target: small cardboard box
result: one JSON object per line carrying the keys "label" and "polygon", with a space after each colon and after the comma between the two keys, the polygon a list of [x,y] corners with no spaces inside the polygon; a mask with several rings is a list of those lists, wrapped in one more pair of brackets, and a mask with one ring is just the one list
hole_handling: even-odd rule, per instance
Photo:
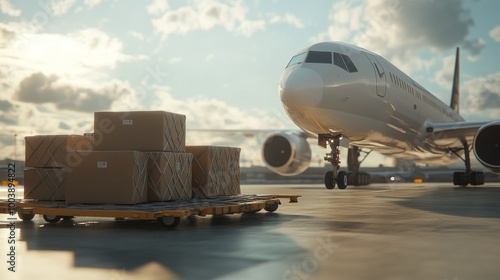
{"label": "small cardboard box", "polygon": [[77,135],[39,135],[35,136],[29,136],[25,137],[26,146],[25,161],[25,167],[66,167],[71,164],[73,160],[66,155],[70,151],[78,151],[82,154],[89,153],[87,152],[94,150],[93,137]]}
{"label": "small cardboard box", "polygon": [[66,172],[64,168],[28,168],[24,170],[24,199],[48,200],[65,200],[65,180]]}
{"label": "small cardboard box", "polygon": [[240,149],[231,147],[205,146],[187,146],[185,151],[194,155],[192,167],[192,177],[193,197],[198,198],[204,198],[228,195],[236,195],[241,193],[240,186],[240,168],[239,163]]}
{"label": "small cardboard box", "polygon": [[185,146],[185,132],[186,128],[185,123],[186,117],[183,115],[161,111],[131,111],[129,112],[95,112],[94,117],[94,130],[95,150],[103,151],[120,150],[155,151],[180,152],[184,152]]}
{"label": "small cardboard box", "polygon": [[95,151],[82,158],[79,165],[68,171],[66,178],[66,182],[65,195],[67,204],[73,204],[77,203],[86,204],[133,204],[147,202],[147,156],[144,152],[130,151]]}
{"label": "small cardboard box", "polygon": [[192,195],[192,170],[191,168],[193,156],[192,154],[184,153],[160,152],[148,152],[148,201],[158,201],[181,200],[190,199]]}

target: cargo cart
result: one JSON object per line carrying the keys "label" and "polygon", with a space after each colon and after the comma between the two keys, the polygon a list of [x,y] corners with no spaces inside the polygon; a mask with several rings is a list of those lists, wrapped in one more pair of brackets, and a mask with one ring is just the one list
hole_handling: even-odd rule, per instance
{"label": "cargo cart", "polygon": [[77,216],[98,217],[127,218],[142,220],[157,220],[163,225],[168,228],[175,228],[179,223],[181,218],[197,216],[218,215],[242,213],[253,213],[263,210],[270,212],[276,211],[281,203],[280,198],[288,198],[290,203],[297,203],[299,195],[239,195],[235,196],[225,196],[203,199],[195,199],[184,201],[160,202],[152,202],[130,205],[102,204],[81,204],[67,205],[62,201],[39,201],[21,200],[9,205],[9,201],[0,200],[0,213],[11,213],[12,209],[17,212],[19,218],[25,221],[32,220],[36,214],[43,215],[44,220],[50,223],[56,223],[63,219],[69,219]]}

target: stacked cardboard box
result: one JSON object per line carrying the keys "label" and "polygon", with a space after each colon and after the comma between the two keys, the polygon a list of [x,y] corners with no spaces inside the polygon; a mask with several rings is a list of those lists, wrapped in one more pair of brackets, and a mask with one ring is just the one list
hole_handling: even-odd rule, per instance
{"label": "stacked cardboard box", "polygon": [[26,170],[26,198],[33,198],[41,200],[66,200],[67,204],[83,203],[88,204],[106,203],[113,204],[134,204],[149,201],[166,201],[240,194],[239,175],[239,148],[204,146],[185,147],[185,116],[161,111],[139,112],[96,112],[94,116],[94,133],[86,136],[38,136],[26,138],[26,165],[42,169]]}
{"label": "stacked cardboard box", "polygon": [[39,135],[35,136],[29,136],[25,137],[26,146],[25,165],[27,167],[40,167],[45,168],[49,167],[58,168],[62,168],[72,164],[72,158],[68,157],[68,152],[73,151],[90,151],[94,150],[94,144],[93,137],[82,136],[80,135]]}
{"label": "stacked cardboard box", "polygon": [[[133,204],[147,201],[149,196],[152,201],[160,201],[191,198],[183,194],[191,191],[179,188],[188,184],[191,176],[182,165],[190,164],[189,157],[183,154],[185,146],[185,116],[178,114],[161,111],[136,111],[134,112],[95,112],[94,117],[94,135],[95,150],[82,160],[81,165],[67,176],[68,184],[66,202],[70,204],[77,203],[98,203]],[[172,153],[168,157],[163,153]],[[179,165],[179,169],[174,168]]]}
{"label": "stacked cardboard box", "polygon": [[156,152],[148,152],[148,201],[164,201],[190,199],[192,195],[192,175],[191,170],[193,155],[188,153]]}
{"label": "stacked cardboard box", "polygon": [[154,151],[177,152],[184,152],[185,146],[185,132],[186,128],[185,123],[186,117],[183,115],[161,111],[135,111],[133,112],[96,112],[94,115],[94,126],[95,150],[99,151],[120,150]]}
{"label": "stacked cardboard box", "polygon": [[25,163],[26,168],[25,173],[24,197],[28,199],[47,200],[65,200],[65,179],[68,168],[78,163],[78,158],[69,156],[69,152],[75,152],[79,156],[84,155],[93,150],[93,137],[89,137],[78,135],[40,135],[25,137],[26,144]]}
{"label": "stacked cardboard box", "polygon": [[65,178],[66,172],[64,168],[31,168],[25,170],[24,175],[25,184],[24,185],[24,199],[50,200],[65,200]]}
{"label": "stacked cardboard box", "polygon": [[192,170],[193,179],[192,184],[194,197],[201,198],[205,198],[217,196],[240,194],[240,171],[239,162],[240,148],[210,146],[188,146],[185,151],[194,155]]}
{"label": "stacked cardboard box", "polygon": [[90,153],[82,159],[81,164],[66,175],[66,204],[83,203],[134,204],[147,201],[147,158],[145,153],[134,151],[95,151]]}

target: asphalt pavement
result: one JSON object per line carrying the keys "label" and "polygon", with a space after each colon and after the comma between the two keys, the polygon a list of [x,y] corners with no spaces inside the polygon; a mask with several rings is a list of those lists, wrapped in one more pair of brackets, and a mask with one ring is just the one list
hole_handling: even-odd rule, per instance
{"label": "asphalt pavement", "polygon": [[[16,221],[13,230],[9,229],[8,215],[0,214],[0,279],[117,279],[313,279],[500,279],[500,184],[491,184],[480,187],[459,188],[444,184],[390,184],[329,190],[319,185],[242,185],[242,192],[249,194],[302,194],[299,203],[291,204],[284,198],[277,212],[272,213],[238,214],[214,217],[198,217],[194,220],[184,219],[176,229],[168,230],[158,223],[128,220],[119,222],[109,218],[79,217],[51,225],[38,216],[31,222]],[[13,233],[15,241],[15,272],[9,271],[10,237]],[[6,199],[6,187],[0,187],[0,199]]]}

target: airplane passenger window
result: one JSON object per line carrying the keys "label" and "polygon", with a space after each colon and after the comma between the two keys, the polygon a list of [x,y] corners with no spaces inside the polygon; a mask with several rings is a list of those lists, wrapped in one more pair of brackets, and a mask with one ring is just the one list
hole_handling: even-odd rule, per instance
{"label": "airplane passenger window", "polygon": [[348,70],[347,66],[346,66],[344,61],[339,53],[334,52],[334,64],[347,71],[348,71]]}
{"label": "airplane passenger window", "polygon": [[343,58],[347,66],[349,72],[356,72],[358,71],[351,59],[346,55],[342,54],[342,58]]}
{"label": "airplane passenger window", "polygon": [[315,51],[309,51],[305,62],[308,63],[324,63],[331,64],[332,62],[332,54],[331,52]]}
{"label": "airplane passenger window", "polygon": [[286,67],[287,68],[292,65],[302,63],[303,60],[306,54],[306,52],[299,54],[292,57],[292,58]]}

